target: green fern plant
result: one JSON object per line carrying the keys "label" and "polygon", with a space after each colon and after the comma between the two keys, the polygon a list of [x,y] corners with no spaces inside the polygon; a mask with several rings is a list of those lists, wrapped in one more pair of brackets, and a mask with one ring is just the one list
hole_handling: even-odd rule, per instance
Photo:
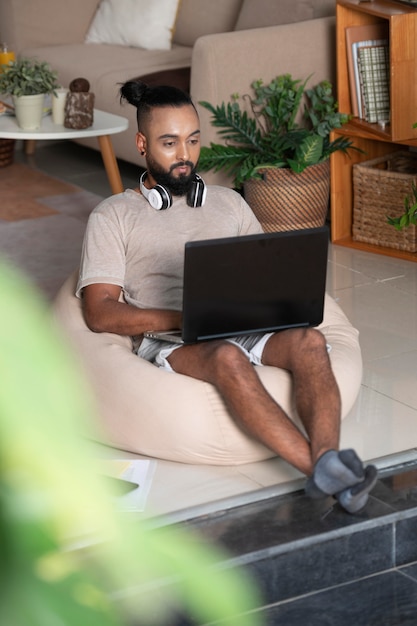
{"label": "green fern plant", "polygon": [[[240,188],[245,180],[255,177],[260,177],[259,170],[272,167],[289,168],[299,174],[307,167],[325,160],[336,150],[347,151],[353,142],[342,136],[330,142],[330,133],[334,128],[339,128],[348,121],[349,116],[338,112],[330,81],[324,81],[310,89],[305,89],[309,78],[304,81],[293,79],[289,73],[275,78],[266,86],[260,78],[251,84],[254,94],[241,97],[237,94],[232,96],[231,102],[215,106],[205,101],[199,103],[212,114],[211,124],[219,129],[218,133],[225,144],[211,143],[209,147],[202,147],[199,164],[200,171],[223,170],[233,176],[235,187]],[[304,102],[303,124],[297,122],[299,112]]]}

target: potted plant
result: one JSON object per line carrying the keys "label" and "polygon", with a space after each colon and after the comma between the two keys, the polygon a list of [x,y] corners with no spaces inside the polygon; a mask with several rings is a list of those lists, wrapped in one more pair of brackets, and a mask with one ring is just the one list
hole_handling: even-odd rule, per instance
{"label": "potted plant", "polygon": [[[304,81],[293,79],[289,73],[275,78],[268,85],[264,85],[262,80],[255,80],[251,86],[255,95],[233,96],[231,102],[216,106],[204,101],[199,103],[212,113],[212,124],[219,129],[219,134],[225,141],[224,145],[211,143],[210,147],[202,147],[199,165],[201,170],[223,170],[234,177],[234,186],[239,189],[243,186],[245,197],[266,230],[283,230],[324,225],[328,207],[330,177],[329,170],[329,155],[337,150],[347,151],[352,143],[349,139],[340,137],[332,141],[329,136],[332,130],[340,127],[349,120],[349,116],[338,112],[330,81],[323,81],[311,89],[306,89],[308,78]],[[276,218],[276,211],[279,205],[283,206]]]}
{"label": "potted plant", "polygon": [[20,127],[26,130],[33,130],[40,127],[44,106],[45,95],[54,92],[58,88],[57,73],[51,69],[47,63],[32,59],[23,57],[2,66],[3,71],[0,75],[0,93],[12,95],[17,120]]}

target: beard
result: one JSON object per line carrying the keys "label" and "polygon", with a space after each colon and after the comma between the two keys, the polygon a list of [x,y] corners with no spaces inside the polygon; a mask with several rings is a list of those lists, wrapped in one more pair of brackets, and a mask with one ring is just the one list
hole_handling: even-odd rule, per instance
{"label": "beard", "polygon": [[[179,162],[172,165],[168,171],[165,170],[148,155],[147,162],[148,172],[158,184],[168,189],[173,196],[186,196],[190,189],[196,174],[196,165],[190,161]],[[192,169],[189,175],[181,174],[177,177],[172,175],[172,171],[176,168],[184,165],[188,166]]]}

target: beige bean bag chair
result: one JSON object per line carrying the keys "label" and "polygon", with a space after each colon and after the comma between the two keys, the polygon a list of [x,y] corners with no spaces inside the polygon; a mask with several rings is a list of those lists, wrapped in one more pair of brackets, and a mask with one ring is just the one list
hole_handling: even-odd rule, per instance
{"label": "beige bean bag chair", "polygon": [[[234,465],[259,461],[275,456],[273,452],[246,435],[228,414],[222,400],[212,385],[180,374],[163,371],[132,353],[130,338],[108,333],[97,334],[90,331],[84,322],[80,301],[74,295],[77,276],[73,274],[63,285],[54,303],[54,314],[70,340],[71,345],[80,356],[91,382],[98,406],[101,430],[104,434],[104,442],[117,448],[161,459],[197,464]],[[357,397],[362,377],[362,361],[357,332],[331,296],[326,296],[324,321],[320,327],[331,347],[330,357],[342,398],[342,417],[346,416]],[[267,390],[294,420],[298,419],[293,405],[291,378],[286,371],[270,367],[258,367],[257,371]]]}

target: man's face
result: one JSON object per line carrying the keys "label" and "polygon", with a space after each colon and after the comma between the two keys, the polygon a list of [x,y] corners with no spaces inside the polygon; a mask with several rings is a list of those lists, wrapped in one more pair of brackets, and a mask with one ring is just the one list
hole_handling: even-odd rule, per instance
{"label": "man's face", "polygon": [[138,132],[137,137],[137,146],[140,151],[145,151],[148,170],[148,186],[153,186],[158,183],[165,186],[175,195],[185,195],[194,177],[196,167],[200,153],[200,138],[199,119],[193,106],[187,105],[176,108],[172,106],[153,108],[144,133]]}

